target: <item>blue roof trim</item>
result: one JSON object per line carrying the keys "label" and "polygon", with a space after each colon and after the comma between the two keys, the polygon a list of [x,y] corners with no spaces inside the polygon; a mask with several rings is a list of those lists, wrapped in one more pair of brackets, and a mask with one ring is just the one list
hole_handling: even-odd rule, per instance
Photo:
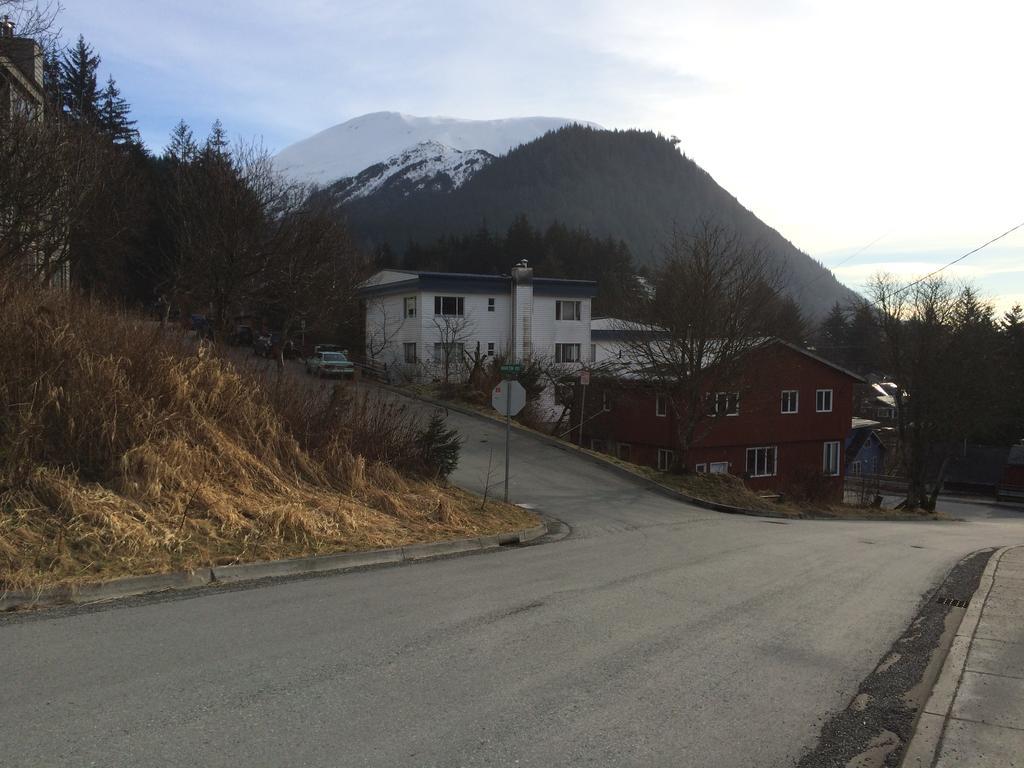
{"label": "blue roof trim", "polygon": [[[418,290],[438,292],[469,293],[510,293],[510,276],[462,273],[422,272],[410,272],[410,279],[359,288],[359,296],[382,295]],[[534,278],[533,282],[534,295],[555,296],[577,298],[591,298],[597,295],[597,284],[593,281],[574,280],[551,278]]]}
{"label": "blue roof trim", "polygon": [[669,334],[664,331],[658,331],[643,329],[591,329],[591,341],[634,341],[647,338],[667,337]]}
{"label": "blue roof trim", "polygon": [[398,293],[405,293],[418,290],[419,279],[415,277],[409,279],[397,281],[376,285],[360,287],[357,292],[359,296],[384,295]]}
{"label": "blue roof trim", "polygon": [[550,278],[534,278],[533,283],[534,295],[576,298],[592,298],[598,295],[597,285],[595,281],[574,280]]}

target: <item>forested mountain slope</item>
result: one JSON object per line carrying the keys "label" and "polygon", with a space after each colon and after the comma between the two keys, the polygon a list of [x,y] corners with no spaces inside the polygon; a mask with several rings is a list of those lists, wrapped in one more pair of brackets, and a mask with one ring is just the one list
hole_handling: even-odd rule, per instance
{"label": "forested mountain slope", "polygon": [[831,273],[740,204],[705,171],[680,152],[673,141],[650,132],[604,130],[570,125],[519,147],[485,165],[455,190],[446,185],[428,186],[418,191],[384,189],[344,204],[343,211],[355,234],[368,244],[387,246],[401,254],[411,242],[427,243],[445,235],[470,233],[482,227],[503,231],[522,213],[537,227],[556,222],[585,229],[593,235],[624,240],[638,265],[656,261],[674,226],[686,231],[705,218],[732,228],[746,238],[765,247],[784,271],[788,291],[809,315],[822,317],[837,300],[846,305],[855,294],[837,281]]}

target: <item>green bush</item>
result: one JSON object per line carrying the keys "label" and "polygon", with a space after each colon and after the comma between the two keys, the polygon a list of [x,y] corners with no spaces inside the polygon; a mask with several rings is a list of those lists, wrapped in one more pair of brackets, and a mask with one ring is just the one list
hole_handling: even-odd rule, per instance
{"label": "green bush", "polygon": [[423,464],[431,475],[437,479],[446,479],[457,467],[462,441],[456,430],[446,427],[444,417],[438,412],[434,412],[427,426],[418,434],[417,441]]}

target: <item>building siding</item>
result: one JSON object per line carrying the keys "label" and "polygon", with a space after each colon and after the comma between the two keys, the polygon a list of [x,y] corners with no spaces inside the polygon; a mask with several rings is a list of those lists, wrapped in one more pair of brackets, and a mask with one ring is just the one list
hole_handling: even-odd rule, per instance
{"label": "building siding", "polygon": [[[697,465],[721,461],[729,463],[731,474],[745,475],[747,448],[770,446],[777,447],[777,468],[775,476],[747,479],[752,488],[779,490],[813,476],[822,477],[824,443],[839,442],[839,475],[821,480],[836,493],[841,489],[845,458],[845,441],[852,418],[854,378],[782,344],[773,344],[750,354],[737,390],[741,392],[738,415],[704,419],[698,426],[693,446],[679,468],[693,472]],[[611,410],[592,419],[584,430],[585,441],[600,440],[610,453],[617,453],[618,444],[629,444],[631,462],[656,466],[659,447],[678,451],[676,424],[670,407],[666,416],[656,416],[656,394],[630,385],[599,384],[588,398],[593,398],[596,409],[606,393]],[[797,414],[782,414],[782,390],[798,390],[799,402]],[[832,412],[817,413],[814,398],[817,389],[832,389]]]}

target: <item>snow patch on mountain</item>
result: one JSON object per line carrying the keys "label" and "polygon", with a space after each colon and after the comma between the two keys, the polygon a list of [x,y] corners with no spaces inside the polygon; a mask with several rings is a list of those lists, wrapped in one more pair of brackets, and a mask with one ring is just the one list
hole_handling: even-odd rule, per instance
{"label": "snow patch on mountain", "polygon": [[275,158],[276,167],[293,180],[325,186],[339,179],[355,176],[374,165],[384,163],[406,151],[426,142],[434,142],[457,151],[479,150],[494,156],[503,154],[517,146],[531,141],[550,131],[574,123],[600,128],[597,124],[563,118],[545,117],[529,117],[492,120],[468,120],[444,117],[420,117],[393,112],[378,112],[361,116],[327,129],[283,149]]}
{"label": "snow patch on mountain", "polygon": [[368,196],[388,187],[396,190],[403,196],[429,187],[437,191],[450,191],[459,187],[472,175],[492,161],[495,157],[491,153],[478,149],[462,150],[453,148],[436,141],[423,141],[384,161],[370,166],[354,176],[341,179],[331,184],[329,188],[335,200],[340,203]]}

